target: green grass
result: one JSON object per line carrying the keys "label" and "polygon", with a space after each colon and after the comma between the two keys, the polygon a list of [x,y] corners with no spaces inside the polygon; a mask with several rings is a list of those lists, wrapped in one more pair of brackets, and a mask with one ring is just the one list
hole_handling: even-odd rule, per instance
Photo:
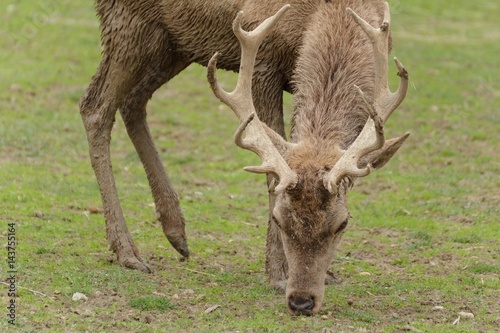
{"label": "green grass", "polygon": [[[500,171],[498,134],[500,130],[500,57],[499,1],[396,1],[391,1],[394,53],[409,69],[412,84],[407,98],[385,127],[389,137],[410,131],[412,136],[394,159],[383,169],[358,181],[350,194],[350,210],[353,217],[332,266],[343,282],[326,288],[324,305],[319,316],[293,318],[287,313],[283,295],[268,287],[264,269],[267,205],[264,177],[243,172],[241,167],[257,163],[256,157],[236,147],[231,139],[238,121],[210,92],[203,67],[192,66],[156,93],[148,108],[153,135],[181,201],[186,220],[192,258],[184,263],[168,244],[156,220],[144,171],[119,119],[114,127],[112,145],[114,170],[128,226],[142,254],[154,269],[153,275],[122,269],[107,248],[103,217],[88,208],[101,206],[98,188],[88,159],[87,144],[77,103],[96,68],[100,57],[98,26],[91,1],[15,1],[2,5],[0,32],[0,241],[6,245],[8,224],[14,222],[18,244],[16,251],[17,319],[16,332],[402,332],[410,327],[425,332],[495,332],[500,325],[499,233]],[[473,312],[475,319],[461,319],[457,326],[452,324],[460,311]],[[0,317],[0,331],[13,331],[5,316]],[[0,306],[6,307],[9,301],[6,285],[0,295]],[[89,300],[75,302],[71,298],[76,291],[86,294]],[[6,259],[1,261],[2,282],[7,278]],[[221,81],[234,82],[234,75],[220,73]],[[216,304],[221,307],[206,315],[205,310]],[[287,95],[287,120],[292,106]]]}
{"label": "green grass", "polygon": [[139,309],[145,311],[156,310],[163,311],[168,310],[173,308],[173,304],[168,301],[167,299],[162,297],[147,296],[145,297],[139,297],[133,298],[129,301],[129,305],[133,308]]}

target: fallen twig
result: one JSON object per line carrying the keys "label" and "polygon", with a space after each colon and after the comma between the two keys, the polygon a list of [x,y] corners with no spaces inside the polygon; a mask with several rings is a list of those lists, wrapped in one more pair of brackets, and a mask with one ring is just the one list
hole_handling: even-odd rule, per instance
{"label": "fallen twig", "polygon": [[205,310],[205,314],[208,314],[212,312],[221,307],[221,305],[215,305],[213,306],[212,306],[208,308]]}
{"label": "fallen twig", "polygon": [[201,274],[214,277],[216,275],[208,273],[195,270],[183,267],[180,268],[194,273]]}
{"label": "fallen twig", "polygon": [[[474,312],[471,307],[467,304],[465,304],[465,306],[469,311],[470,313],[474,315]],[[483,283],[481,284],[484,284],[484,281],[481,279]]]}
{"label": "fallen twig", "polygon": [[258,228],[259,226],[259,225],[246,222],[242,221],[243,224],[253,227]]}

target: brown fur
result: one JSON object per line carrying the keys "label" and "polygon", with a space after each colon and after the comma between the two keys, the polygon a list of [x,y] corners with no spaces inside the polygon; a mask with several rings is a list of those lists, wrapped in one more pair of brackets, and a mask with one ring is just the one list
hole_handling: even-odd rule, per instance
{"label": "brown fur", "polygon": [[[369,98],[373,93],[373,62],[370,42],[344,9],[351,7],[371,24],[380,25],[382,18],[383,2],[379,0],[282,0],[264,1],[224,0],[97,0],[96,5],[101,24],[103,52],[101,63],[81,101],[81,114],[87,132],[91,162],[99,184],[105,213],[108,243],[125,267],[149,271],[148,266],[142,261],[125,224],[112,173],[109,143],[116,110],[120,110],[129,135],[144,165],[156,206],[158,218],[169,241],[185,258],[189,255],[184,228],[184,221],[176,194],[169,181],[154,144],[146,120],[146,103],[156,90],[193,62],[205,65],[216,51],[223,53],[218,62],[220,68],[237,71],[240,57],[239,45],[231,29],[232,22],[238,11],[244,10],[243,28],[251,29],[289,2],[292,6],[259,50],[253,80],[253,99],[260,119],[280,135],[284,136],[282,91],[293,92],[295,105],[291,141],[301,143],[285,156],[290,166],[300,176],[297,187],[280,195],[270,194],[270,219],[267,243],[266,268],[272,285],[283,286],[287,280],[287,301],[292,313],[316,313],[321,305],[326,273],[345,227],[348,216],[346,200],[347,187],[345,183],[334,197],[323,187],[322,178],[356,137],[368,118],[352,88],[354,84],[360,86]],[[299,305],[312,299],[313,306],[294,311],[294,305]]]}

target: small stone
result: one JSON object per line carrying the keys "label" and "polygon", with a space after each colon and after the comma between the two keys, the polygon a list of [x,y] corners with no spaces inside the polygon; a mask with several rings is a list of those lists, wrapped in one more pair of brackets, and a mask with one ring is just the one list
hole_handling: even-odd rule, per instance
{"label": "small stone", "polygon": [[42,218],[44,215],[42,212],[37,210],[37,211],[34,212],[34,217],[38,218]]}
{"label": "small stone", "polygon": [[371,276],[371,273],[367,272],[360,272],[359,275],[362,276]]}
{"label": "small stone", "polygon": [[442,306],[434,306],[433,309],[435,311],[440,311],[444,310],[444,307]]}
{"label": "small stone", "polygon": [[85,301],[89,299],[88,298],[85,294],[77,292],[75,292],[72,297],[73,302],[74,301],[78,301],[83,300]]}
{"label": "small stone", "polygon": [[461,318],[468,319],[474,319],[475,317],[473,313],[465,312],[460,312],[458,313]]}
{"label": "small stone", "polygon": [[103,213],[103,209],[99,207],[91,205],[90,204],[87,208],[87,210],[88,210],[90,214],[99,214]]}
{"label": "small stone", "polygon": [[11,84],[10,89],[11,92],[19,92],[21,89],[21,85],[16,83],[12,83],[14,84]]}
{"label": "small stone", "polygon": [[411,216],[412,214],[409,210],[405,209],[401,209],[401,211],[404,215]]}
{"label": "small stone", "polygon": [[347,299],[347,304],[351,306],[352,304],[353,306],[354,300],[353,299]]}

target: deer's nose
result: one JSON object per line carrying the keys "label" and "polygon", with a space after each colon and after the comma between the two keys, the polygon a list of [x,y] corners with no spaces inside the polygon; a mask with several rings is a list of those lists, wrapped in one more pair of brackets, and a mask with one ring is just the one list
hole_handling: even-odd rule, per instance
{"label": "deer's nose", "polygon": [[295,296],[291,296],[289,299],[288,305],[290,309],[295,315],[304,314],[309,315],[314,307],[314,299],[311,297]]}

